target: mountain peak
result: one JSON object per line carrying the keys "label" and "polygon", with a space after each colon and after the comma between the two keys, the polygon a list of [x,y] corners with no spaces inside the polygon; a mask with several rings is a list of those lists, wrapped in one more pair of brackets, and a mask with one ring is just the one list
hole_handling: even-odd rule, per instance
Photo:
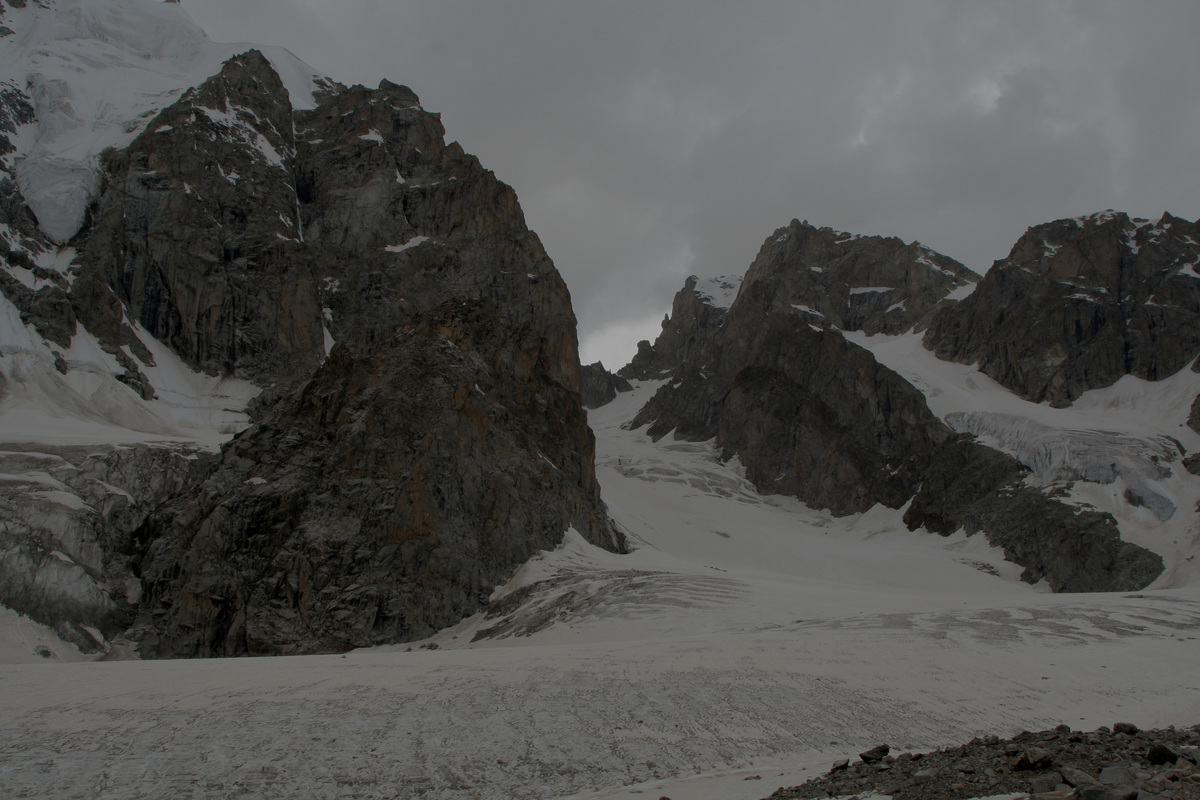
{"label": "mountain peak", "polygon": [[[11,157],[5,162],[45,235],[62,244],[77,234],[99,179],[98,156],[105,148],[125,146],[142,131],[153,113],[218,71],[230,56],[248,49],[248,45],[213,43],[179,4],[146,0],[50,0],[10,9],[3,19],[12,34],[0,37],[0,63],[10,77],[9,87],[34,109],[33,119],[7,136]],[[315,71],[282,48],[262,48],[289,90],[295,108],[313,108]]]}
{"label": "mountain peak", "polygon": [[1186,366],[1200,351],[1200,283],[1195,265],[1200,262],[1200,225],[1166,213],[1156,222],[1109,210],[1085,217],[1058,220],[1029,228],[1004,259],[995,263],[974,294],[956,307],[942,310],[931,323],[925,343],[943,359],[978,364],[982,372],[1026,399],[1067,405],[1087,390],[1107,386],[1127,374],[1158,381]]}
{"label": "mountain peak", "polygon": [[747,285],[763,281],[771,283],[770,300],[780,308],[803,309],[816,324],[847,330],[899,333],[923,322],[945,296],[977,281],[980,277],[958,262],[915,242],[907,244],[897,237],[863,236],[794,220],[788,226],[778,229],[766,239],[744,279]]}

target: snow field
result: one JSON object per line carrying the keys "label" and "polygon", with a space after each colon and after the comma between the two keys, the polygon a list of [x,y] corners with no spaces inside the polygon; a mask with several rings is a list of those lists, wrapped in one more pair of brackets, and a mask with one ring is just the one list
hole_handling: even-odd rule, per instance
{"label": "snow field", "polygon": [[[1149,453],[1121,464],[1110,482],[1077,483],[1070,498],[1116,515],[1126,538],[1163,554],[1168,571],[1147,591],[1125,595],[1055,595],[1018,581],[1019,570],[980,537],[938,537],[904,528],[901,510],[880,507],[845,519],[753,491],[735,462],[720,464],[710,443],[660,442],[621,427],[657,387],[648,382],[589,416],[597,435],[597,470],[611,513],[634,547],[628,556],[600,551],[569,530],[561,547],[535,558],[494,594],[491,607],[424,642],[319,657],[202,661],[90,662],[43,626],[0,608],[0,797],[109,798],[636,798],[761,798],[879,742],[915,750],[1065,723],[1084,730],[1122,720],[1149,727],[1200,722],[1200,584],[1192,560],[1200,546],[1200,481],[1165,458],[1164,436],[1195,453],[1200,436],[1182,424],[1200,381],[1190,370],[1153,385],[1129,377],[1062,410],[1025,403],[970,367],[940,362],[913,336],[879,337],[846,334],[927,393],[932,410],[1032,465],[1036,482],[1101,471],[1114,446]],[[7,161],[48,236],[63,242],[77,230],[96,177],[95,157],[105,146],[126,144],[168,103],[250,45],[212,44],[178,5],[142,0],[51,0],[5,11],[14,35],[0,40],[0,66],[32,95],[38,121],[17,131]],[[139,328],[156,366],[138,363],[159,394],[147,403],[114,378],[123,368],[82,328],[62,354],[68,374],[55,370],[55,352],[0,298],[1,440],[61,444],[195,441],[213,448],[242,426],[254,386],[197,374]],[[299,108],[312,107],[313,71],[284,50],[265,48]],[[33,470],[2,476],[68,508],[81,500]],[[737,296],[736,278],[698,283],[696,291],[721,308]],[[68,276],[72,253],[65,247],[42,264]],[[1124,500],[1126,489],[1163,500],[1135,508]],[[14,267],[9,272],[32,289],[34,273]],[[421,244],[420,237],[385,248],[396,253]]]}
{"label": "snow field", "polygon": [[[120,444],[149,441],[190,441],[214,449],[249,423],[243,408],[261,390],[246,380],[208,376],[188,368],[175,353],[135,323],[135,332],[154,358],[155,366],[144,365],[132,352],[127,352],[155,387],[156,399],[145,401],[115,376],[125,371],[110,354],[102,350],[97,340],[80,323],[68,349],[46,343],[31,326],[21,324],[19,312],[8,299],[0,296],[0,374],[5,380],[5,391],[0,397],[0,437],[3,441],[48,444]],[[56,353],[65,359],[68,370],[64,376],[55,369]]]}
{"label": "snow field", "polygon": [[[1181,448],[1190,454],[1200,451],[1200,434],[1185,425],[1192,403],[1200,393],[1200,375],[1187,366],[1171,377],[1154,383],[1126,375],[1110,387],[1087,392],[1067,408],[1031,403],[1011,393],[972,366],[942,361],[921,346],[921,333],[891,336],[845,333],[846,338],[871,351],[878,361],[897,372],[925,394],[931,410],[958,431],[976,433],[983,443],[1009,453],[1034,471],[1026,481],[1040,485],[1079,478],[1066,500],[1114,515],[1123,539],[1161,554],[1167,568],[1151,588],[1165,589],[1194,585],[1198,578],[1193,557],[1200,551],[1200,477],[1189,474],[1180,463]],[[1127,490],[1145,505],[1132,505],[1126,498]],[[1108,482],[1098,477],[1108,471]]]}
{"label": "snow field", "polygon": [[1125,719],[1143,727],[1195,724],[1200,708],[1200,595],[1193,580],[1175,589],[1127,595],[1054,595],[1016,581],[1017,571],[979,538],[939,537],[903,529],[898,511],[880,509],[845,519],[753,494],[735,465],[720,465],[708,445],[649,439],[619,427],[656,387],[647,384],[592,413],[600,481],[612,514],[637,547],[631,555],[607,554],[569,532],[561,548],[534,559],[493,596],[494,606],[425,642],[319,657],[206,661],[12,664],[0,668],[0,790],[8,796],[111,797],[224,797],[637,798],[761,798],[881,741],[899,749],[929,749],[988,733],[1006,735],[1065,722],[1083,730]]}

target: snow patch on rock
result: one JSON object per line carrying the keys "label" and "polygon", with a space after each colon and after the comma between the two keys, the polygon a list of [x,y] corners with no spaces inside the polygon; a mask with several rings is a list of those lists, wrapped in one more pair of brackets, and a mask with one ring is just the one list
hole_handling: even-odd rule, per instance
{"label": "snow patch on rock", "polygon": [[694,291],[705,303],[715,308],[727,310],[736,298],[743,280],[742,276],[725,275],[703,279],[697,279]]}
{"label": "snow patch on rock", "polygon": [[[176,100],[183,92],[219,72],[222,62],[252,46],[244,43],[221,44],[210,41],[179,4],[140,0],[52,0],[7,10],[6,23],[15,33],[0,39],[0,71],[23,86],[35,110],[35,121],[22,127],[12,139],[18,185],[43,230],[54,241],[65,242],[77,232],[99,181],[98,156],[106,147],[126,145],[143,130],[156,111]],[[282,78],[295,108],[313,108],[316,72],[283,48],[260,48]]]}

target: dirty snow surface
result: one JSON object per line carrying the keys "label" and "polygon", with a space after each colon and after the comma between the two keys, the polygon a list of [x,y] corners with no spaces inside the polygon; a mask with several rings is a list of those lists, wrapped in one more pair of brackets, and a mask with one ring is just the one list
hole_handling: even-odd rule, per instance
{"label": "dirty snow surface", "polygon": [[[882,508],[840,520],[802,506],[756,495],[734,464],[719,464],[709,445],[649,439],[620,427],[656,387],[645,383],[592,414],[600,479],[611,513],[635,547],[629,556],[600,552],[569,531],[562,547],[525,565],[486,611],[423,643],[319,657],[193,661],[73,663],[30,657],[29,646],[49,647],[48,634],[10,614],[0,620],[0,795],[7,797],[107,798],[692,798],[760,798],[826,770],[831,762],[881,742],[903,749],[929,749],[988,733],[1003,735],[1065,723],[1086,730],[1124,720],[1146,727],[1200,722],[1200,595],[1190,561],[1169,555],[1169,586],[1127,595],[1055,595],[1017,580],[1018,571],[979,538],[939,537],[904,529],[899,512]],[[1170,520],[1180,552],[1196,553],[1196,514],[1182,507]]]}

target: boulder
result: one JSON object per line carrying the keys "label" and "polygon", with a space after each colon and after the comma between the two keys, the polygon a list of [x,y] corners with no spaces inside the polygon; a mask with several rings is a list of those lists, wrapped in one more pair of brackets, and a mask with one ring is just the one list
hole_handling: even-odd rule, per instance
{"label": "boulder", "polygon": [[882,761],[890,752],[890,747],[884,743],[871,748],[864,752],[858,755],[865,763],[874,763]]}

